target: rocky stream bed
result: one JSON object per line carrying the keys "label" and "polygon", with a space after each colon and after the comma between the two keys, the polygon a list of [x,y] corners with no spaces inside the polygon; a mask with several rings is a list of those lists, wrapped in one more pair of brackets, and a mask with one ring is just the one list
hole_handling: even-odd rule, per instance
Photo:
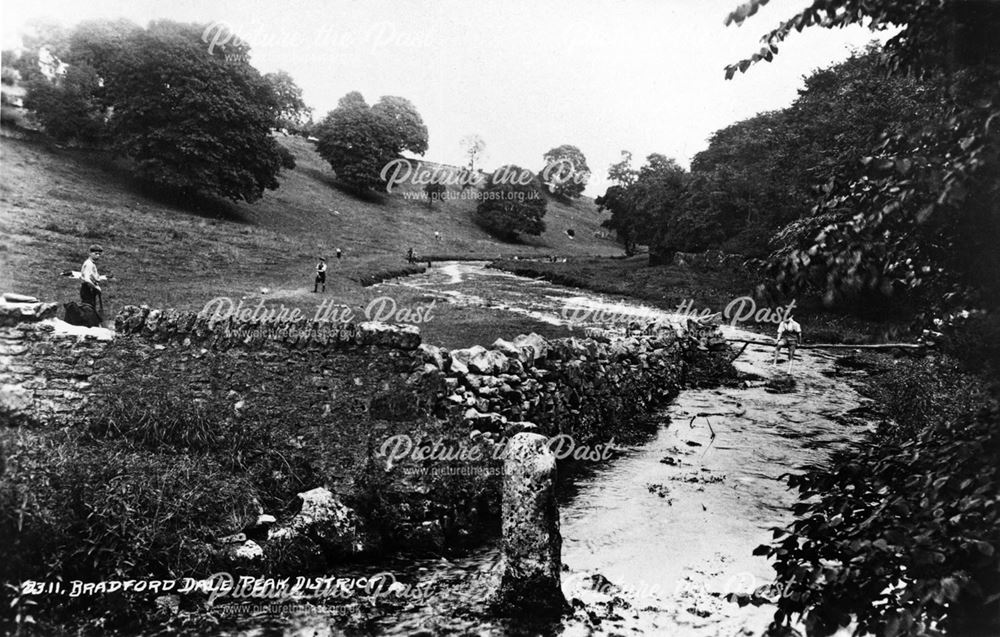
{"label": "rocky stream bed", "polygon": [[[233,618],[222,620],[217,635],[554,634],[571,635],[667,634],[672,635],[759,635],[770,621],[771,570],[765,559],[751,555],[754,547],[771,539],[770,527],[786,523],[794,496],[778,477],[802,466],[823,462],[835,448],[861,437],[870,425],[864,418],[865,401],[848,383],[857,372],[834,367],[834,358],[819,351],[804,351],[791,367],[771,365],[771,348],[751,344],[734,362],[746,379],[731,387],[683,390],[671,405],[657,414],[658,430],[647,442],[625,448],[615,459],[594,464],[563,484],[560,492],[562,533],[563,589],[574,610],[558,621],[540,621],[530,617],[496,618],[485,604],[498,572],[499,542],[489,542],[466,555],[453,559],[399,556],[383,562],[340,568],[335,576],[349,580],[386,572],[394,585],[332,604],[294,604],[285,608],[244,606]],[[485,268],[482,264],[449,263],[422,274],[382,285],[389,294],[396,285],[415,287],[453,303],[503,309],[553,323],[568,321],[566,307],[601,309],[620,315],[631,313],[639,322],[679,320],[658,310]],[[725,336],[745,338],[753,335],[724,325]],[[572,325],[581,329],[597,323],[583,320]]]}

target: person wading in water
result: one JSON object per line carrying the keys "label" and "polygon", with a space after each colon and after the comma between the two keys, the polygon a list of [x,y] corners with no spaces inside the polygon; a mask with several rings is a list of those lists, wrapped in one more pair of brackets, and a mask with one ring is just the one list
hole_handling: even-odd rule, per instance
{"label": "person wading in water", "polygon": [[778,363],[779,354],[782,346],[786,346],[789,352],[788,365],[789,370],[795,355],[796,348],[800,341],[802,333],[801,326],[794,319],[790,311],[782,320],[778,326],[774,355],[773,366]]}

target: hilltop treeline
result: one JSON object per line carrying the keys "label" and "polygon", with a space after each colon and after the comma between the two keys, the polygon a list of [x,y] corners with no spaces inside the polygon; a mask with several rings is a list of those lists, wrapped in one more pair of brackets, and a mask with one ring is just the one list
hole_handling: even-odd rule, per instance
{"label": "hilltop treeline", "polygon": [[[960,307],[995,307],[1000,291],[1000,169],[997,118],[1000,101],[997,47],[981,42],[958,51],[946,48],[949,28],[981,33],[985,24],[1000,29],[997,11],[948,14],[948,20],[926,25],[926,32],[938,38],[907,58],[896,47],[872,45],[839,64],[810,74],[793,105],[757,115],[713,133],[708,148],[696,155],[687,171],[668,158],[654,153],[639,170],[632,167],[630,153],[608,171],[613,185],[596,202],[613,215],[606,225],[616,231],[630,252],[638,242],[649,245],[652,263],[668,262],[674,253],[714,249],[765,259],[774,291],[792,295],[812,294],[831,305],[877,308],[931,309],[940,315]],[[883,2],[889,8],[907,3]]]}

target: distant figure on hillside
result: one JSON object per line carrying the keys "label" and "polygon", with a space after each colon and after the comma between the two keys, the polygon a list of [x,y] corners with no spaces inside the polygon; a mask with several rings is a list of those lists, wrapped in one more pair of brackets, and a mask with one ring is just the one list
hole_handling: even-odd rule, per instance
{"label": "distant figure on hillside", "polygon": [[439,231],[435,231],[434,235],[435,241],[440,241],[441,238],[440,233]]}
{"label": "distant figure on hillside", "polygon": [[107,276],[101,276],[98,271],[97,262],[103,257],[103,250],[102,246],[95,244],[89,247],[89,255],[81,267],[81,285],[80,292],[81,302],[89,305],[97,311],[99,302],[101,310],[103,310],[102,290],[99,282],[107,280]]}
{"label": "distant figure on hillside", "polygon": [[414,259],[414,252],[412,247],[411,246],[408,250],[407,255],[407,259],[408,263],[413,263]]}
{"label": "distant figure on hillside", "polygon": [[339,261],[340,260],[342,256],[342,252],[340,248],[337,248],[336,251],[336,257]]}
{"label": "distant figure on hillside", "polygon": [[790,370],[795,353],[796,347],[800,341],[802,332],[801,327],[794,319],[790,311],[782,320],[778,326],[774,355],[773,365],[777,364],[781,347],[786,346],[789,352],[788,365]]}
{"label": "distant figure on hillside", "polygon": [[322,292],[325,292],[325,288],[327,267],[326,261],[324,257],[319,257],[319,260],[316,266],[316,274],[314,284],[314,293],[316,293],[321,285],[322,287]]}

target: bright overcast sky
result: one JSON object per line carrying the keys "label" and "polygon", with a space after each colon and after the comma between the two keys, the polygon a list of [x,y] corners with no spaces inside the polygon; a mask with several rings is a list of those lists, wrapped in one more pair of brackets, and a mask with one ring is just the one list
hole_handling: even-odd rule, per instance
{"label": "bright overcast sky", "polygon": [[359,90],[371,104],[383,95],[403,95],[416,105],[430,131],[428,159],[461,164],[460,138],[475,132],[487,142],[485,168],[513,162],[536,170],[542,167],[544,151],[568,142],[581,147],[595,175],[587,194],[603,193],[607,168],[627,148],[638,160],[656,151],[688,164],[714,130],[757,113],[786,106],[793,100],[805,74],[839,60],[875,37],[861,27],[833,31],[815,28],[791,35],[772,64],[761,63],[733,81],[724,81],[723,67],[758,50],[760,36],[808,2],[804,0],[773,0],[742,27],[723,27],[723,19],[739,0],[357,0],[271,0],[86,0],[2,0],[3,49],[15,47],[27,21],[46,16],[68,27],[84,19],[124,17],[143,25],[155,18],[230,25],[252,48],[252,63],[262,72],[286,69],[304,90],[304,98],[319,120],[348,91]]}

